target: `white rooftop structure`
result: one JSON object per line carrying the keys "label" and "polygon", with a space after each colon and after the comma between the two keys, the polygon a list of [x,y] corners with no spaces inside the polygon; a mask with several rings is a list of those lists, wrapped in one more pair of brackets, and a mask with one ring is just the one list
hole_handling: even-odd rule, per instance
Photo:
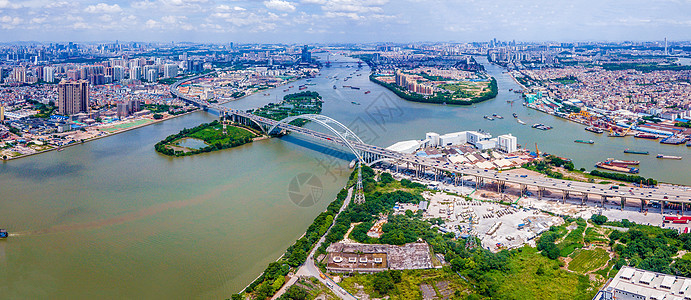
{"label": "white rooftop structure", "polygon": [[395,151],[401,153],[411,154],[415,153],[415,151],[419,149],[422,144],[421,141],[413,140],[407,140],[409,141],[404,141],[398,142],[386,148],[387,149],[393,151]]}
{"label": "white rooftop structure", "polygon": [[691,279],[683,277],[660,273],[624,266],[619,271],[616,276],[608,281],[595,297],[594,300],[634,299],[639,300],[691,300],[691,291],[688,290],[691,285]]}

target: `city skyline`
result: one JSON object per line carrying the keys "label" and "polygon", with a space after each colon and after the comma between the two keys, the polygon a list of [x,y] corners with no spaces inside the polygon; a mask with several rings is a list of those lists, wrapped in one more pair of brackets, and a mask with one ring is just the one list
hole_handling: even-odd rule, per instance
{"label": "city skyline", "polygon": [[266,43],[363,42],[385,41],[391,42],[442,41],[466,42],[492,39],[530,41],[583,41],[662,40],[665,36],[671,41],[688,40],[691,23],[686,16],[691,7],[691,1],[660,1],[653,5],[642,1],[584,1],[576,3],[553,3],[549,1],[536,1],[516,3],[512,1],[496,1],[490,5],[477,1],[458,2],[406,0],[397,2],[386,0],[367,1],[361,0],[312,0],[218,1],[214,0],[96,1],[46,1],[42,0],[18,1],[0,0],[0,42],[25,41],[43,41],[50,42],[119,40],[168,42],[172,41],[209,42],[262,42]]}

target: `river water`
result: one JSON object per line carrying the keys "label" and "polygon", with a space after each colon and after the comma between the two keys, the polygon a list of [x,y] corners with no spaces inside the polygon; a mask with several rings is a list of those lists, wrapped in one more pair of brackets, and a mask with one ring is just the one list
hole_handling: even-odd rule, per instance
{"label": "river water", "polygon": [[[346,181],[346,161],[333,157],[342,155],[292,137],[260,141],[232,149],[188,157],[171,158],[156,154],[153,145],[168,135],[216,119],[213,114],[199,112],[70,148],[0,164],[0,226],[15,235],[0,243],[0,295],[4,298],[58,299],[87,298],[197,298],[210,299],[227,298],[244,287],[301,235],[317,214],[324,209]],[[400,140],[423,138],[427,131],[442,133],[482,129],[496,135],[512,132],[525,145],[574,159],[576,166],[590,169],[595,162],[609,157],[633,158],[622,153],[625,147],[687,157],[687,147],[661,145],[654,141],[610,138],[584,131],[582,126],[520,106],[520,96],[507,90],[519,88],[502,69],[484,62],[489,73],[497,78],[500,92],[496,99],[469,107],[445,106],[406,102],[368,80],[369,69],[365,66],[359,72],[354,65],[336,63],[312,80],[299,80],[287,93],[281,88],[228,103],[229,107],[247,109],[278,101],[285,94],[297,91],[298,85],[310,83],[309,90],[318,91],[324,98],[323,113],[351,127],[364,141],[386,147]],[[658,160],[652,156],[634,156],[641,161],[641,175],[671,182],[691,184],[688,157],[681,161]],[[302,173],[313,174],[320,179],[323,190],[315,205],[296,205],[288,194],[290,181]],[[545,132],[517,124],[511,116],[512,111],[528,124],[543,123],[556,127]],[[486,121],[482,115],[503,114],[504,120]],[[574,144],[573,139],[594,139],[595,145]],[[332,56],[335,62],[352,62],[350,58]],[[358,86],[360,90],[346,88],[342,85]]]}

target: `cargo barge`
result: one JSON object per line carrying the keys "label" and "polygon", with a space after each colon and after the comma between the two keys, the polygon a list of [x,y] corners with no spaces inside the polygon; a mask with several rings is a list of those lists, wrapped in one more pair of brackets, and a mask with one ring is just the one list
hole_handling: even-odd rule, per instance
{"label": "cargo barge", "polygon": [[647,139],[657,140],[660,137],[654,134],[651,134],[639,132],[633,136],[636,138]]}
{"label": "cargo barge", "polygon": [[601,134],[605,131],[602,129],[597,127],[591,126],[590,127],[586,127],[585,130],[588,131],[599,134]]}
{"label": "cargo barge", "polygon": [[661,144],[665,144],[676,145],[682,144],[686,142],[686,137],[672,136],[664,138],[660,142]]}
{"label": "cargo barge", "polygon": [[597,162],[595,166],[602,169],[619,172],[626,173],[636,174],[639,173],[639,169],[634,167],[624,167],[610,164],[606,162]]}
{"label": "cargo barge", "polygon": [[660,159],[672,159],[681,160],[682,158],[683,157],[677,156],[666,155],[658,154],[656,157]]}
{"label": "cargo barge", "polygon": [[638,151],[626,149],[625,151],[624,149],[624,153],[631,154],[638,154],[643,155],[647,155],[650,153],[647,151]]}
{"label": "cargo barge", "polygon": [[609,158],[604,162],[611,165],[626,167],[632,165],[639,165],[640,163],[640,161],[628,160],[618,160],[610,158]]}
{"label": "cargo barge", "polygon": [[594,141],[590,140],[584,141],[586,140],[576,140],[573,142],[577,143],[590,144],[594,144]]}

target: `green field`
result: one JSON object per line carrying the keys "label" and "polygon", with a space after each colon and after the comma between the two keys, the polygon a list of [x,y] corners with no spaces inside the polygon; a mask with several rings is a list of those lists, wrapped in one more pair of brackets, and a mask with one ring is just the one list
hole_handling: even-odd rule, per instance
{"label": "green field", "polygon": [[108,127],[100,128],[101,131],[109,132],[110,133],[130,128],[147,124],[153,122],[152,120],[148,119],[142,119],[134,121],[131,122],[123,123]]}
{"label": "green field", "polygon": [[605,266],[610,258],[608,253],[604,249],[598,248],[594,250],[581,250],[575,253],[573,260],[569,264],[569,270],[581,273],[585,273]]}
{"label": "green field", "polygon": [[[386,294],[392,299],[423,299],[420,287],[421,284],[428,284],[434,287],[436,293],[440,296],[441,292],[439,286],[443,286],[453,295],[454,291],[458,291],[459,295],[469,288],[469,284],[461,280],[461,278],[449,269],[431,269],[427,270],[407,270],[401,271],[401,281],[395,284],[394,288]],[[356,274],[350,277],[346,277],[340,285],[352,294],[357,294],[359,289],[355,288],[355,284],[363,286],[362,290],[369,295],[378,296],[382,296],[374,288],[373,280],[374,282],[375,275],[361,274]]]}
{"label": "green field", "polygon": [[223,132],[223,126],[220,124],[214,126],[208,127],[204,129],[189,135],[189,137],[196,138],[204,141],[208,144],[227,144],[235,140],[239,140],[247,138],[252,138],[256,136],[247,130],[240,128],[231,126],[227,126],[225,135]]}

